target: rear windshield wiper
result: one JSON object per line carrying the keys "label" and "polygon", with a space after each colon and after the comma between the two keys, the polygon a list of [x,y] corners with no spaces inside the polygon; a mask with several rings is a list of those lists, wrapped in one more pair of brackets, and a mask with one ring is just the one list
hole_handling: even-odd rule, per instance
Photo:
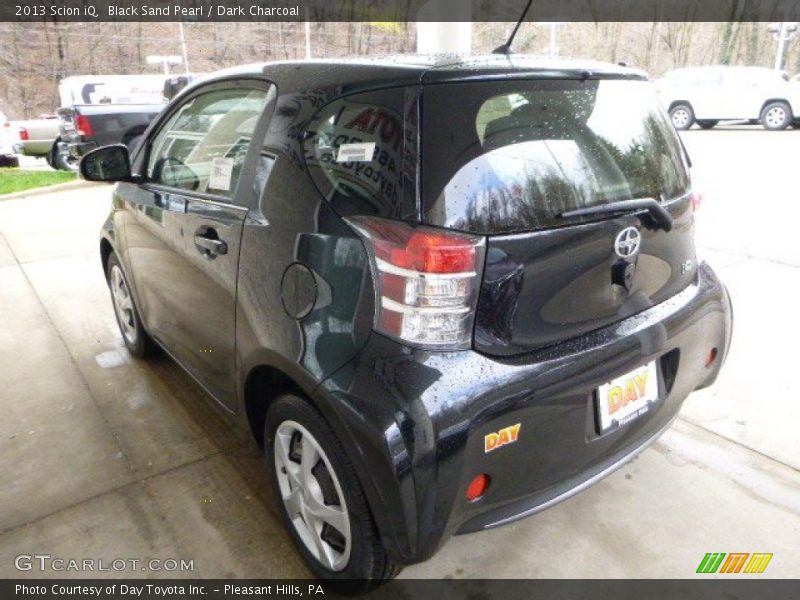
{"label": "rear windshield wiper", "polygon": [[652,198],[635,199],[618,201],[572,210],[560,214],[559,218],[568,218],[580,216],[641,210],[647,210],[652,218],[658,226],[665,231],[668,232],[672,229],[673,223],[671,215],[659,202]]}

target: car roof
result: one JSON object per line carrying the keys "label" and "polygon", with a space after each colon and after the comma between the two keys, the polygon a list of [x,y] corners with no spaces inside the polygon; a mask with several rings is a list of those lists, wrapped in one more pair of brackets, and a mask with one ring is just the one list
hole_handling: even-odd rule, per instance
{"label": "car roof", "polygon": [[205,83],[221,78],[233,76],[250,76],[265,77],[275,82],[281,92],[296,92],[336,86],[341,88],[341,94],[356,88],[408,85],[490,79],[531,78],[607,78],[648,79],[644,71],[605,62],[522,55],[406,54],[366,58],[313,59],[249,64],[219,71],[204,79]]}

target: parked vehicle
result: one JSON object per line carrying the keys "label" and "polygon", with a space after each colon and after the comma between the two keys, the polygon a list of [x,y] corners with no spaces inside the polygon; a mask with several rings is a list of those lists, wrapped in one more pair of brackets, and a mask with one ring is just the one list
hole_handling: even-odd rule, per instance
{"label": "parked vehicle", "polygon": [[18,154],[37,157],[48,157],[55,141],[59,135],[59,121],[57,115],[45,115],[37,119],[17,121],[13,124],[18,133],[19,141],[14,144],[14,151]]}
{"label": "parked vehicle", "polygon": [[169,75],[159,74],[133,74],[121,75],[83,75],[67,77],[59,81],[60,106],[96,104],[157,104],[163,102],[163,92],[165,84],[174,77]]}
{"label": "parked vehicle", "polygon": [[675,128],[681,130],[689,129],[696,122],[700,128],[709,129],[726,120],[745,120],[753,124],[760,123],[767,129],[784,129],[800,118],[800,87],[789,81],[784,73],[766,68],[754,67],[709,66],[685,68],[667,72],[657,83],[663,105],[667,108]]}
{"label": "parked vehicle", "polygon": [[121,143],[132,147],[144,132],[154,117],[164,108],[165,103],[158,104],[119,104],[75,105],[58,109],[57,113],[60,120],[58,137],[51,147],[49,158],[50,163],[54,168],[66,170],[77,170],[80,159],[89,150],[102,146],[117,143]]}
{"label": "parked vehicle", "polygon": [[13,146],[14,138],[11,125],[4,113],[0,110],[0,168],[5,167],[18,167],[19,163],[18,159],[14,154]]}
{"label": "parked vehicle", "polygon": [[711,268],[697,258],[694,239],[695,199],[682,146],[644,73],[609,64],[496,55],[466,59],[449,57],[287,62],[228,70],[185,91],[160,114],[135,150],[117,144],[89,152],[80,165],[88,180],[118,181],[111,212],[102,230],[99,250],[123,340],[132,354],[143,358],[161,346],[204,386],[223,413],[250,433],[264,451],[280,512],[303,557],[318,576],[348,591],[394,576],[401,566],[427,560],[453,535],[509,524],[575,494],[625,463],[668,429],[688,394],[715,381],[729,349],[733,318],[728,293]]}

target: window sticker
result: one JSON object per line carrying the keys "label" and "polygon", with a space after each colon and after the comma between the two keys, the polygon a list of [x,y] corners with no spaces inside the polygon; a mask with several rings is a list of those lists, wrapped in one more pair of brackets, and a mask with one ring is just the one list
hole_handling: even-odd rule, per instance
{"label": "window sticker", "polygon": [[370,142],[368,143],[349,143],[340,145],[336,161],[339,162],[349,162],[353,161],[360,162],[371,162],[375,152],[376,142]]}
{"label": "window sticker", "polygon": [[226,191],[230,190],[231,181],[234,162],[234,158],[224,157],[214,157],[211,162],[211,169],[208,186],[211,189]]}

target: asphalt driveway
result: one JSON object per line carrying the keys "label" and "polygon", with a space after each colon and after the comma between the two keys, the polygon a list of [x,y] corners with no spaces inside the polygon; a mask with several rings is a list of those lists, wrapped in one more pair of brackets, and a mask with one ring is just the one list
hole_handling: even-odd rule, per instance
{"label": "asphalt driveway", "polygon": [[[36,570],[20,572],[15,567],[15,556],[40,552],[64,558],[168,558],[193,560],[194,571],[159,572],[126,569],[111,576],[309,577],[280,522],[257,448],[227,425],[209,406],[200,387],[167,357],[147,363],[130,358],[120,338],[98,259],[97,233],[109,207],[110,187],[103,185],[0,202],[0,577],[43,576]],[[453,539],[430,562],[404,570],[405,577],[691,577],[706,552],[770,552],[775,554],[764,576],[796,577],[800,570],[797,542],[800,537],[800,384],[796,375],[797,301],[800,290],[800,246],[795,229],[800,219],[796,165],[800,133],[717,129],[683,134],[693,159],[696,188],[705,194],[697,225],[703,251],[732,291],[736,318],[732,353],[717,385],[690,397],[674,427],[636,460],[585,492],[538,515],[505,528]],[[77,573],[46,572],[46,576],[81,576]]]}

